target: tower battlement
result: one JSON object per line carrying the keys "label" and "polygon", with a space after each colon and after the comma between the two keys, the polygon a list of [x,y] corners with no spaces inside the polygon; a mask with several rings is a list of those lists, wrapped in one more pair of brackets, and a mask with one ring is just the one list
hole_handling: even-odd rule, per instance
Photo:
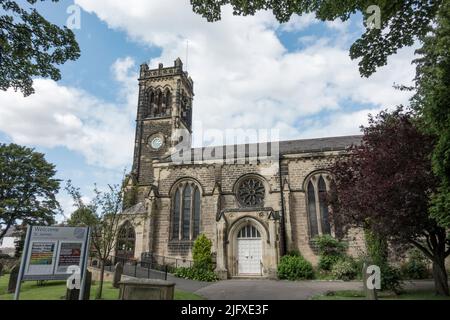
{"label": "tower battlement", "polygon": [[179,57],[174,61],[174,65],[170,67],[166,67],[161,63],[159,63],[158,68],[151,69],[147,63],[142,64],[140,68],[140,81],[145,80],[161,78],[167,77],[180,76],[186,81],[192,91],[193,91],[193,79],[189,76],[188,72],[183,70],[183,63]]}

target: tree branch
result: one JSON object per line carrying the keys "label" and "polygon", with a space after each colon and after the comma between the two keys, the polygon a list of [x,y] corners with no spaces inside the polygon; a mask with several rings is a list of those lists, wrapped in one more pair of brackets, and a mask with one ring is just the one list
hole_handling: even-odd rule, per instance
{"label": "tree branch", "polygon": [[425,247],[415,240],[412,240],[411,238],[410,242],[420,250],[429,258],[432,260],[434,260],[434,255]]}

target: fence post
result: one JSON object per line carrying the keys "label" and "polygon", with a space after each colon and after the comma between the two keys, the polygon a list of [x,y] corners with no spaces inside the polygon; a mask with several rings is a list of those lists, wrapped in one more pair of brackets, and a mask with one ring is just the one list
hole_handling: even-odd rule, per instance
{"label": "fence post", "polygon": [[151,266],[147,265],[148,271],[148,279],[150,279],[150,267]]}
{"label": "fence post", "polygon": [[137,268],[138,262],[136,261],[134,263],[135,265],[134,272],[134,276],[136,279],[137,275]]}
{"label": "fence post", "polygon": [[165,279],[167,282],[167,279],[168,267],[169,266],[165,265]]}

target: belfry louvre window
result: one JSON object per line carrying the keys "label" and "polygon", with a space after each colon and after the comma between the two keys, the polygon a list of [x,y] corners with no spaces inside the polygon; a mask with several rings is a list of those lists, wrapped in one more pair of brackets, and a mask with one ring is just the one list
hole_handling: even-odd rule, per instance
{"label": "belfry louvre window", "polygon": [[196,184],[189,182],[179,184],[172,199],[171,240],[195,240],[200,232],[201,201],[200,191]]}
{"label": "belfry louvre window", "polygon": [[326,201],[326,197],[328,190],[326,180],[329,175],[323,173],[312,176],[307,183],[306,198],[307,196],[307,212],[310,238],[313,238],[318,235],[331,234],[331,228],[329,220],[329,210]]}

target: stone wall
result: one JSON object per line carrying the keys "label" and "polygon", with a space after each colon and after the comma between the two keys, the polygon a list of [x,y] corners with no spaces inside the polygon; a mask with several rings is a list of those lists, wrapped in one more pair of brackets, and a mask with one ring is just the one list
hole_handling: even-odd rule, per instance
{"label": "stone wall", "polygon": [[[263,162],[256,164],[236,164],[210,163],[186,165],[177,165],[165,162],[153,161],[152,164],[156,197],[152,205],[150,221],[137,231],[143,240],[136,243],[136,256],[145,251],[151,251],[158,255],[182,258],[192,259],[191,251],[192,241],[170,241],[172,200],[174,187],[179,183],[187,179],[196,183],[201,191],[201,208],[200,231],[213,241],[213,251],[216,252],[218,247],[217,238],[217,216],[220,211],[228,209],[239,209],[241,206],[236,198],[236,187],[241,178],[251,175],[259,177],[264,183],[266,190],[264,207],[277,211],[282,211],[281,190],[279,174],[280,163],[276,162]],[[321,152],[308,154],[290,155],[284,158],[281,164],[283,181],[286,185],[283,190],[287,223],[286,230],[291,234],[288,238],[288,250],[299,250],[303,256],[314,264],[318,263],[318,256],[311,243],[306,205],[305,182],[311,174],[327,168],[339,154],[335,152]],[[349,253],[355,256],[364,249],[364,241],[360,232],[354,231],[349,237],[350,242]],[[150,186],[140,186],[139,191],[144,197],[149,195]],[[145,245],[150,241],[146,238],[147,230],[152,230],[151,248]],[[282,241],[281,230],[277,230]],[[151,223],[153,227],[144,227]]]}

